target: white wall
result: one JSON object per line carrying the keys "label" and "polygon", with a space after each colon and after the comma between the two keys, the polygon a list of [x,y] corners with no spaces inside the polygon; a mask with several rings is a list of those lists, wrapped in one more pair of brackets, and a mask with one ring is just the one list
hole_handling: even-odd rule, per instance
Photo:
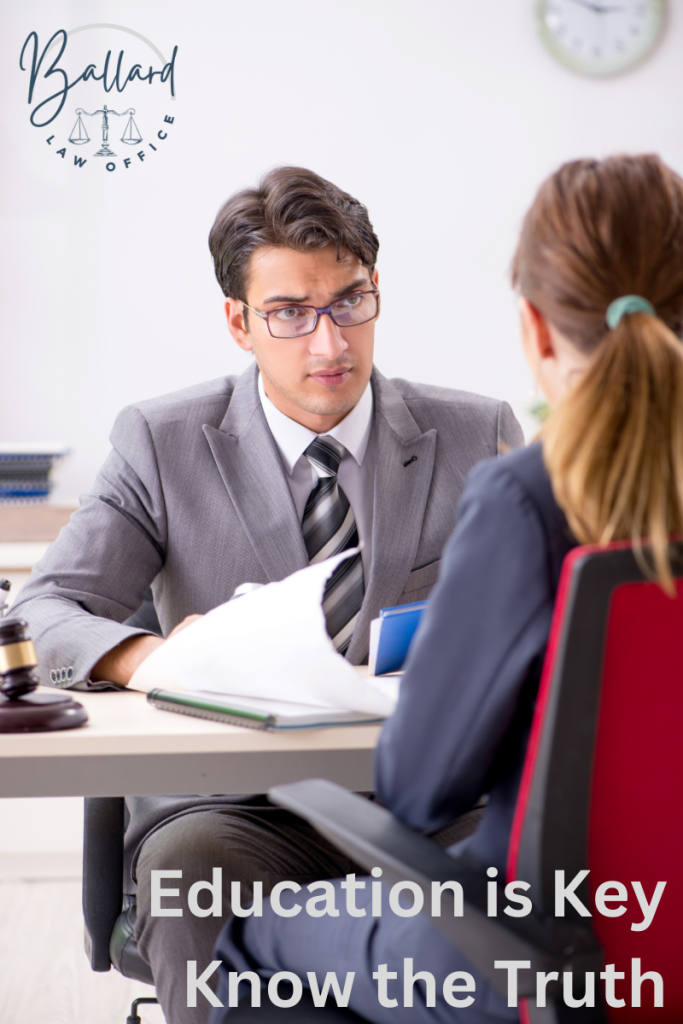
{"label": "white wall", "polygon": [[3,863],[9,856],[48,849],[55,852],[65,852],[79,849],[82,843],[83,823],[83,798],[31,798],[23,799],[1,798],[0,803],[0,819],[2,826],[0,833],[0,880],[3,874]]}
{"label": "white wall", "polygon": [[[683,17],[680,0],[672,0],[668,33],[656,54],[639,70],[610,82],[582,79],[553,62],[535,36],[531,0],[220,0],[25,0],[1,0],[0,78],[3,149],[0,197],[1,440],[64,439],[75,453],[62,474],[60,493],[65,498],[87,488],[108,447],[108,431],[118,408],[131,401],[244,368],[248,360],[229,339],[205,240],[217,208],[232,190],[253,183],[266,168],[286,161],[312,167],[366,202],[381,240],[379,265],[384,306],[378,329],[377,362],[385,373],[485,392],[524,405],[530,384],[519,350],[508,269],[520,220],[540,180],[565,158],[654,149],[682,171]],[[168,105],[176,120],[162,151],[142,165],[108,174],[97,160],[77,170],[45,143],[48,132],[28,125],[27,75],[18,69],[18,52],[30,30],[37,30],[42,46],[56,28],[70,29],[97,21],[128,26],[148,37],[168,56],[177,42],[177,99]],[[149,115],[149,86],[139,85],[109,103],[139,103],[141,127]],[[130,36],[114,42],[129,51]]]}
{"label": "white wall", "polygon": [[[382,243],[379,261],[384,311],[378,327],[378,363],[385,373],[485,392],[524,405],[530,382],[519,351],[514,305],[506,278],[520,220],[540,180],[564,159],[622,151],[657,151],[683,172],[683,13],[680,0],[672,0],[669,30],[659,50],[641,69],[613,81],[584,80],[552,62],[535,37],[531,0],[200,0],[24,0],[2,0],[0,51],[0,179],[0,440],[65,440],[75,453],[61,476],[60,495],[66,499],[87,488],[108,447],[108,430],[118,409],[128,402],[243,369],[249,362],[228,337],[205,240],[217,209],[231,191],[254,182],[267,167],[288,162],[312,167],[366,202]],[[149,37],[167,56],[178,43],[176,120],[158,160],[109,174],[93,160],[77,171],[46,145],[47,132],[29,126],[25,75],[17,68],[20,48],[31,29],[45,42],[54,31],[99,22],[121,23]],[[80,802],[2,801],[0,854],[36,849],[69,850],[80,844]],[[132,98],[139,106],[141,131],[150,106],[142,85]],[[130,106],[130,92],[109,104]]]}

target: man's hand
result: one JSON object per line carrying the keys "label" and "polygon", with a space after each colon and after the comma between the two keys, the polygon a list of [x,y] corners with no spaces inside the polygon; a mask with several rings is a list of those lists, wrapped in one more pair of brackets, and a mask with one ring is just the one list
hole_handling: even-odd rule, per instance
{"label": "man's hand", "polygon": [[[129,638],[105,654],[94,667],[91,674],[92,681],[106,681],[126,686],[139,666],[151,653],[166,641],[162,638],[149,635],[143,635]],[[169,634],[169,639],[202,617],[201,615],[193,614],[181,621]]]}
{"label": "man's hand", "polygon": [[203,616],[199,614],[193,614],[188,616],[179,623],[170,633],[168,639],[174,636],[201,618]]}

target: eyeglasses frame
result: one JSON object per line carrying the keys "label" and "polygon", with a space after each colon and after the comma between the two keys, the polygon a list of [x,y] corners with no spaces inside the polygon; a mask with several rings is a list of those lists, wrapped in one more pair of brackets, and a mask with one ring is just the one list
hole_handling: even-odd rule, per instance
{"label": "eyeglasses frame", "polygon": [[[242,305],[266,321],[266,325],[270,335],[276,340],[293,340],[307,336],[316,331],[321,315],[325,314],[329,315],[331,320],[336,326],[344,328],[359,326],[376,318],[379,312],[379,297],[380,293],[377,288],[360,292],[352,292],[345,296],[340,296],[326,307],[322,308],[304,304],[291,303],[266,312],[250,307],[246,302],[242,301]],[[285,309],[292,309],[292,308],[316,311],[316,319],[313,328],[305,333],[283,338],[274,335],[270,327],[269,320],[270,315]],[[377,301],[377,306],[375,314],[367,319],[356,324],[338,324],[331,312],[333,306],[344,299],[353,295],[366,295],[369,294],[374,295]]]}

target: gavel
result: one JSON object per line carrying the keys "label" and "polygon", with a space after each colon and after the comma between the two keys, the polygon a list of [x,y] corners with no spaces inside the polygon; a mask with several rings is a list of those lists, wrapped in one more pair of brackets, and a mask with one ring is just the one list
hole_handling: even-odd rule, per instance
{"label": "gavel", "polygon": [[8,592],[11,588],[11,584],[9,580],[2,578],[4,579],[0,579],[0,620],[3,616],[6,608],[7,601],[6,600]]}
{"label": "gavel", "polygon": [[83,706],[64,693],[34,693],[41,681],[35,670],[39,664],[34,644],[28,635],[28,625],[23,619],[2,618],[6,605],[6,596],[10,588],[9,581],[2,579],[0,584],[0,733],[15,732],[44,731],[71,728],[84,724],[89,719]]}
{"label": "gavel", "polygon": [[39,676],[33,671],[38,665],[37,654],[33,643],[28,637],[26,621],[19,619],[1,619],[0,624],[0,693],[12,701],[33,692],[39,686]]}

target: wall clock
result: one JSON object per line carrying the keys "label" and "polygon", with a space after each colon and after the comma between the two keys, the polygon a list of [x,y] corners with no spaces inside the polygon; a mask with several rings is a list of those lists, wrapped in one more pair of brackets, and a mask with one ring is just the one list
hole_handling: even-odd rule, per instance
{"label": "wall clock", "polygon": [[666,0],[536,0],[536,18],[542,41],[553,56],[567,66],[580,73],[595,76],[608,76],[625,72],[643,61],[659,41],[665,25]]}

